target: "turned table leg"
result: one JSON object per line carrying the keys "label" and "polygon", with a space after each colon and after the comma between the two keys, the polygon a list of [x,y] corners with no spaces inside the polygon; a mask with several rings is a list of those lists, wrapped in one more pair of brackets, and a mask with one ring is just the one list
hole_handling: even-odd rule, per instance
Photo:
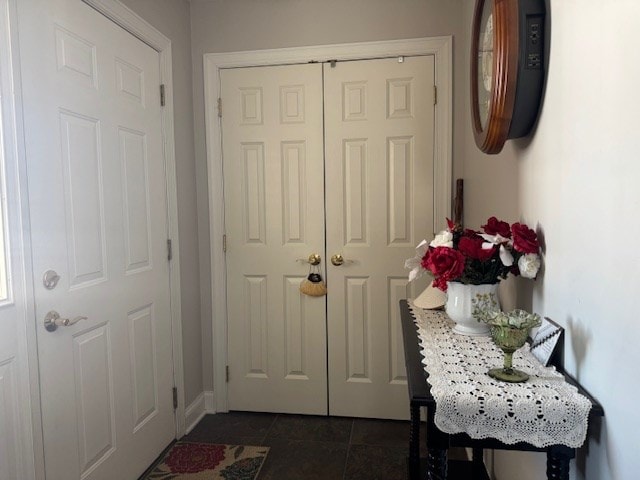
{"label": "turned table leg", "polygon": [[427,456],[427,480],[446,480],[448,475],[447,468],[448,459],[447,456],[447,449],[435,448],[429,448]]}
{"label": "turned table leg", "polygon": [[411,480],[416,480],[419,478],[420,462],[420,406],[412,403],[410,406],[410,427],[409,450],[409,472]]}
{"label": "turned table leg", "polygon": [[441,431],[435,426],[433,409],[427,407],[427,480],[446,480],[448,475],[448,461],[447,454],[449,446],[449,435]]}
{"label": "turned table leg", "polygon": [[551,446],[547,452],[547,480],[569,480],[570,460],[575,457],[575,450],[564,446]]}
{"label": "turned table leg", "polygon": [[485,470],[483,454],[483,448],[472,448],[472,470],[473,480],[484,478],[483,473],[487,470]]}

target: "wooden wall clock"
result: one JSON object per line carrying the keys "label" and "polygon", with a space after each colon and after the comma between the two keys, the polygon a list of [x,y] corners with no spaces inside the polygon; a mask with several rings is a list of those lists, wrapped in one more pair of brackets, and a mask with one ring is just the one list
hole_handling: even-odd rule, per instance
{"label": "wooden wall clock", "polygon": [[545,7],[544,0],[476,0],[473,24],[471,62],[471,76],[472,120],[476,144],[484,153],[495,154],[501,151],[506,140],[527,135],[535,122],[540,104],[544,79],[544,29]]}

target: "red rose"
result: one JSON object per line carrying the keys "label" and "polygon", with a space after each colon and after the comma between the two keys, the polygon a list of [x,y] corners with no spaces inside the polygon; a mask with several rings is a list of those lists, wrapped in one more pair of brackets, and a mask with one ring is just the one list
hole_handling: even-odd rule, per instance
{"label": "red rose", "polygon": [[483,261],[490,259],[494,254],[496,250],[496,247],[492,247],[488,249],[483,249],[482,247],[484,240],[480,237],[470,237],[464,236],[459,239],[458,248],[461,253],[469,258],[476,259]]}
{"label": "red rose", "polygon": [[538,253],[539,249],[539,245],[536,233],[525,224],[518,223],[514,223],[512,227],[514,249],[519,252],[526,253]]}
{"label": "red rose", "polygon": [[492,235],[500,235],[505,238],[511,238],[511,233],[509,224],[503,221],[498,220],[495,216],[488,219],[488,220],[486,225],[482,225],[482,227],[487,234]]}
{"label": "red rose", "polygon": [[434,288],[438,288],[444,292],[446,292],[448,288],[447,280],[445,278],[441,277],[433,280],[432,284]]}
{"label": "red rose", "polygon": [[172,473],[186,474],[191,473],[197,473],[206,470],[213,470],[225,457],[225,445],[204,444],[194,443],[182,444],[178,443],[172,449],[164,462]]}
{"label": "red rose", "polygon": [[446,281],[454,280],[460,276],[463,272],[465,264],[465,257],[459,251],[446,247],[436,247],[429,252],[423,257],[422,266],[433,273],[435,277],[441,277]]}

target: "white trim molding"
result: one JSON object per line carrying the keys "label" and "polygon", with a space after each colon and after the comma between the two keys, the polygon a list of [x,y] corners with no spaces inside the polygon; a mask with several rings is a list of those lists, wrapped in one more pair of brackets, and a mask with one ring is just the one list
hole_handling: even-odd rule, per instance
{"label": "white trim molding", "polygon": [[193,402],[186,408],[185,412],[186,426],[185,435],[189,434],[205,415],[210,414],[215,414],[214,396],[212,391],[206,391],[199,394]]}
{"label": "white trim molding", "polygon": [[160,60],[160,71],[161,81],[165,86],[165,106],[162,113],[162,128],[167,187],[168,211],[168,237],[172,242],[173,257],[170,266],[171,312],[174,383],[178,390],[178,405],[176,411],[176,438],[183,436],[185,431],[185,408],[182,331],[179,242],[177,210],[177,184],[175,154],[172,61],[172,41],[119,1],[115,0],[82,0],[158,52]]}
{"label": "white trim molding", "polygon": [[214,392],[212,391],[206,391],[204,392],[205,404],[205,411],[208,413],[216,413]]}
{"label": "white trim molding", "polygon": [[204,54],[205,111],[209,199],[212,284],[214,375],[214,388],[217,411],[224,412],[228,410],[226,377],[225,373],[227,354],[226,262],[223,250],[224,216],[224,192],[222,158],[221,124],[216,110],[220,89],[220,70],[225,68],[306,63],[313,61],[320,62],[423,55],[433,55],[435,60],[435,82],[438,93],[438,102],[435,109],[434,186],[434,232],[439,231],[451,211],[452,173],[452,60],[452,36],[330,45],[224,53]]}

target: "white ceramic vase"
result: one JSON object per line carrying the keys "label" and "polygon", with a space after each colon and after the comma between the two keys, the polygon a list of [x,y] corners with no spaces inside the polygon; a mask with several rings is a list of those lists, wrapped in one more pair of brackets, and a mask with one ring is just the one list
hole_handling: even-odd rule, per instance
{"label": "white ceramic vase", "polygon": [[472,336],[480,336],[489,335],[489,327],[485,324],[478,321],[472,316],[472,299],[475,299],[477,294],[494,294],[495,300],[498,302],[497,290],[498,284],[469,285],[456,282],[448,282],[447,295],[447,300],[445,306],[445,310],[447,314],[456,324],[453,330],[455,333]]}

